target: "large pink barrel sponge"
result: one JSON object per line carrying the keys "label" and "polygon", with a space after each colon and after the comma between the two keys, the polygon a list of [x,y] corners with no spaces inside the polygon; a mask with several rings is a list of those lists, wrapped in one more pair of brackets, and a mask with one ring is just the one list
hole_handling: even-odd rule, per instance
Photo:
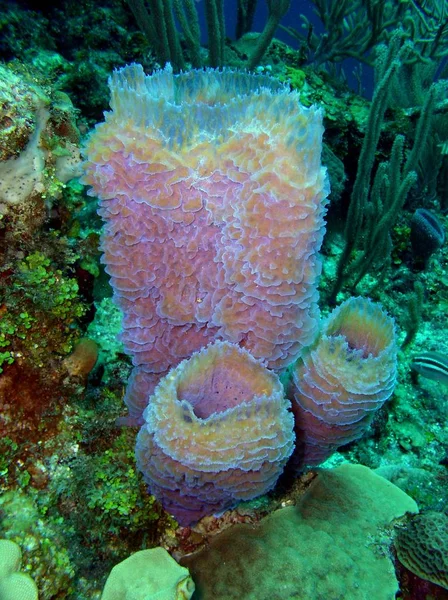
{"label": "large pink barrel sponge", "polygon": [[348,299],[332,312],[323,325],[322,331],[317,341],[294,366],[288,395],[292,401],[297,439],[293,461],[296,467],[319,464],[331,455],[338,447],[361,437],[371,422],[375,413],[392,394],[396,382],[397,364],[397,350],[394,321],[383,310],[380,305],[364,298],[357,297]]}
{"label": "large pink barrel sponge", "polygon": [[247,351],[231,343],[218,341],[182,362],[159,382],[144,413],[145,422],[137,436],[136,451],[137,465],[142,472],[151,492],[159,499],[166,510],[173,514],[180,524],[188,525],[206,515],[227,509],[239,501],[251,499],[268,491],[274,486],[293,450],[294,445],[293,420],[289,402],[284,398],[283,388],[276,374],[267,369]]}
{"label": "large pink barrel sponge", "polygon": [[322,116],[320,109],[301,107],[298,95],[270,77],[229,70],[202,70],[173,75],[169,68],[146,77],[140,65],[132,65],[115,72],[110,80],[112,111],[105,114],[105,122],[97,126],[87,143],[84,181],[100,199],[100,213],[105,222],[102,246],[116,301],[124,313],[122,339],[135,367],[126,398],[132,416],[139,417],[159,376],[217,338],[239,344],[274,369],[281,369],[297,358],[316,335],[318,314],[316,281],[322,269],[318,255],[324,232],[324,216],[328,184],[325,169],[321,166]]}

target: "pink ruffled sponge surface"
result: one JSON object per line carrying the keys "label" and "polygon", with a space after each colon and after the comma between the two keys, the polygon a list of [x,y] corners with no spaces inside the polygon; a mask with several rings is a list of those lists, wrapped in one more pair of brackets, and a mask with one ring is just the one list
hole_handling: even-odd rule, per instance
{"label": "pink ruffled sponge surface", "polygon": [[122,339],[135,367],[125,398],[132,418],[138,422],[158,379],[181,361],[213,340],[225,340],[241,345],[272,369],[280,369],[293,362],[316,337],[318,314],[316,281],[322,269],[318,255],[323,238],[325,205],[329,189],[325,169],[321,166],[322,118],[320,109],[301,107],[297,94],[269,77],[230,70],[202,70],[173,75],[169,68],[146,77],[140,65],[131,65],[115,72],[110,80],[112,110],[105,115],[105,122],[97,126],[87,144],[84,182],[92,186],[91,193],[99,197],[105,228],[102,240],[103,259],[113,287],[115,300],[124,312]]}
{"label": "pink ruffled sponge surface", "polygon": [[293,367],[288,396],[291,400],[295,417],[296,445],[293,461],[298,468],[308,465],[316,465],[322,462],[341,446],[362,436],[371,422],[375,413],[391,395],[395,386],[397,373],[397,350],[394,320],[385,313],[380,305],[362,297],[352,297],[335,309],[324,323],[319,337],[314,345],[306,351]]}
{"label": "pink ruffled sponge surface", "polygon": [[[101,244],[115,299],[124,314],[122,340],[135,365],[125,394],[131,422],[142,425],[136,443],[137,462],[153,494],[185,526],[204,516],[265,493],[273,487],[296,446],[292,461],[297,468],[322,462],[340,446],[361,436],[382,404],[391,395],[396,379],[396,348],[394,322],[376,304],[361,298],[352,298],[333,311],[318,334],[317,280],[322,270],[318,253],[323,239],[326,198],[329,191],[326,170],[321,166],[322,116],[318,109],[301,107],[297,94],[269,77],[230,70],[200,70],[174,75],[169,68],[146,77],[140,65],[131,65],[114,73],[110,80],[111,108],[87,143],[84,181],[100,199],[100,213],[106,223]],[[275,372],[292,364],[289,392],[293,412]]]}
{"label": "pink ruffled sponge surface", "polygon": [[239,501],[255,498],[273,488],[293,450],[294,444],[294,419],[277,375],[267,369],[247,351],[234,344],[218,341],[193,354],[191,358],[182,362],[160,381],[144,413],[145,422],[137,437],[136,452],[137,464],[149,486],[150,491],[159,499],[166,510],[175,516],[180,524],[188,525],[206,515],[227,509]]}

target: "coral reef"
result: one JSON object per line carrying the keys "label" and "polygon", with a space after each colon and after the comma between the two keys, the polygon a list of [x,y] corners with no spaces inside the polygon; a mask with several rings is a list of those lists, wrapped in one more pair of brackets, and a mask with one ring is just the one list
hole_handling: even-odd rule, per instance
{"label": "coral reef", "polygon": [[78,144],[80,137],[75,120],[75,110],[68,96],[49,86],[36,70],[16,65],[0,66],[0,175],[0,371],[2,375],[0,383],[0,433],[17,442],[22,437],[33,443],[46,432],[55,430],[59,418],[58,409],[76,389],[61,362],[79,336],[78,326],[88,310],[73,265],[83,253],[80,247],[74,249],[62,231],[71,217],[64,203],[73,193],[66,181],[79,174],[80,156]]}
{"label": "coral reef", "polygon": [[139,418],[158,376],[216,338],[241,344],[273,369],[287,366],[315,337],[318,316],[316,282],[321,269],[317,253],[323,239],[325,200],[328,190],[325,170],[320,165],[322,128],[320,111],[298,106],[298,95],[268,77],[228,71],[194,71],[174,77],[168,68],[147,78],[139,65],[133,65],[115,73],[111,79],[112,109],[87,142],[84,182],[93,187],[92,193],[101,198],[101,214],[106,223],[102,246],[116,301],[124,313],[122,340],[137,369],[130,383],[127,400],[132,418]]}
{"label": "coral reef", "polygon": [[23,553],[22,570],[33,578],[38,587],[40,600],[50,600],[73,589],[72,584],[74,577],[74,571],[67,548],[64,542],[64,534],[60,526],[60,520],[47,518],[43,522],[44,511],[39,506],[39,501],[36,494],[29,494],[22,491],[11,491],[2,495],[0,499],[0,534],[21,547]]}
{"label": "coral reef", "polygon": [[144,414],[145,422],[138,434],[136,448],[137,465],[144,475],[151,491],[182,525],[188,525],[207,514],[229,508],[239,500],[250,499],[265,493],[274,486],[293,449],[293,419],[283,395],[283,389],[276,375],[265,368],[246,351],[229,342],[216,342],[181,363],[159,382]]}
{"label": "coral reef", "polygon": [[332,312],[322,327],[322,331],[317,341],[292,368],[292,375],[288,392],[292,402],[297,438],[294,461],[299,466],[319,464],[331,455],[338,447],[361,437],[372,420],[375,413],[392,394],[396,382],[397,360],[397,350],[394,321],[377,304],[359,297],[349,299]]}
{"label": "coral reef", "polygon": [[[0,4],[0,359],[0,537],[22,554],[21,578],[41,600],[99,600],[111,568],[146,548],[164,548],[177,560],[200,549],[219,564],[208,572],[222,596],[248,600],[253,580],[257,600],[269,589],[270,597],[345,598],[357,594],[376,599],[380,592],[371,581],[398,591],[390,568],[393,557],[402,600],[446,600],[447,589],[410,572],[390,550],[391,527],[356,529],[363,517],[372,521],[377,506],[365,498],[359,508],[355,486],[347,487],[334,506],[337,466],[347,461],[369,466],[415,500],[423,515],[399,528],[429,576],[444,572],[442,527],[425,526],[422,536],[416,529],[428,512],[445,513],[448,502],[448,398],[447,394],[448,244],[440,245],[448,224],[448,36],[446,2],[336,1],[291,2],[291,9],[272,38],[276,24],[289,2],[270,0],[143,2],[64,0],[52,3],[6,2]],[[328,486],[321,483],[328,473],[298,472],[303,455],[267,494],[231,503],[228,511],[205,515],[192,526],[180,526],[151,493],[135,463],[135,429],[116,425],[137,423],[150,396],[170,369],[210,342],[226,340],[251,350],[271,368],[287,386],[289,372],[282,371],[317,335],[317,285],[323,315],[354,293],[380,303],[397,322],[397,380],[392,396],[375,415],[362,437],[339,447],[321,467],[336,471]],[[91,137],[101,142],[101,185],[122,176],[117,200],[92,198],[78,178],[79,148],[109,105],[108,79],[113,70],[140,62],[147,77],[131,67],[112,75],[115,105]],[[102,223],[97,204],[113,206],[105,239],[120,240],[107,255],[111,270],[141,288],[123,292],[126,335],[118,341],[123,313],[113,302],[109,276],[100,262]],[[204,412],[206,377],[192,371],[189,400]],[[305,293],[294,328],[285,307],[296,301],[295,290]],[[132,367],[131,360],[152,352],[152,333],[159,341],[150,366]],[[396,497],[393,485],[377,498],[387,508]],[[174,505],[190,480],[175,481]],[[207,577],[198,574],[195,596],[200,599]],[[141,314],[128,315],[138,291]],[[177,337],[160,334],[162,324],[178,332]],[[270,530],[262,546],[253,545],[265,528]],[[320,163],[320,152],[331,186],[330,196]],[[242,380],[230,374],[232,389],[241,389]],[[325,452],[335,450],[334,440],[323,439]],[[373,495],[379,480],[365,475]],[[114,262],[122,250],[130,265]],[[379,562],[364,563],[370,549]],[[326,209],[322,256],[318,256]],[[314,271],[302,270],[310,255]],[[118,131],[118,116],[124,116],[125,128]],[[302,250],[304,227],[308,236],[304,256]],[[124,72],[133,79],[125,91]],[[299,46],[288,45],[292,32]],[[238,542],[242,523],[245,540]],[[251,75],[246,69],[260,61]]]}
{"label": "coral reef", "polygon": [[20,76],[0,64],[0,88],[2,92],[0,108],[0,212],[3,227],[28,235],[43,224],[47,210],[46,201],[53,200],[59,196],[63,187],[68,180],[80,175],[79,132],[74,121],[74,110],[68,97],[61,93],[54,93],[51,98],[46,94],[43,88],[36,84],[32,77]]}
{"label": "coral reef", "polygon": [[[31,440],[36,434],[34,426],[44,414],[52,412],[73,389],[71,380],[63,363],[64,357],[71,349],[79,334],[73,326],[85,315],[86,307],[79,294],[79,287],[75,278],[55,267],[50,259],[41,252],[33,252],[15,262],[13,271],[0,277],[0,284],[4,291],[3,302],[0,306],[0,372],[4,371],[0,386],[0,405],[2,409],[0,420],[0,432],[15,438],[27,429]],[[55,394],[56,389],[60,389],[60,395]]]}
{"label": "coral reef", "polygon": [[236,525],[213,539],[209,547],[196,555],[183,558],[180,563],[189,567],[197,588],[195,595],[198,599],[230,600],[244,598],[267,600],[272,598],[293,599],[349,598],[353,600],[362,600],[370,597],[379,600],[390,600],[398,590],[398,584],[388,550],[391,540],[390,526],[407,512],[417,512],[417,507],[414,501],[400,490],[365,467],[347,464],[331,470],[322,470],[314,480],[296,506],[290,506],[272,513],[257,525]]}

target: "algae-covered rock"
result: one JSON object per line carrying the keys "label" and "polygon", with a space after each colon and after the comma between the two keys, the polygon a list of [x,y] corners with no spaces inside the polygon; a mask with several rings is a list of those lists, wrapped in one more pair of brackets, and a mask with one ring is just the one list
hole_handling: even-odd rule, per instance
{"label": "algae-covered rock", "polygon": [[187,568],[180,566],[169,554],[165,549],[158,547],[137,552],[113,568],[106,582],[101,600],[189,600],[194,592],[195,586]]}

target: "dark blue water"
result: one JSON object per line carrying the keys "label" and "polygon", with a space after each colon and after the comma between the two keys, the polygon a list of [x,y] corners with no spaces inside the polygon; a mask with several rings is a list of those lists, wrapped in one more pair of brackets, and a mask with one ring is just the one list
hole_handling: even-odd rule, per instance
{"label": "dark blue water", "polygon": [[[290,9],[280,23],[284,26],[293,28],[301,32],[303,22],[300,15],[305,16],[312,25],[316,34],[321,35],[325,30],[323,25],[315,11],[313,3],[307,0],[292,0]],[[341,65],[348,84],[354,91],[359,92],[370,99],[373,89],[373,80],[372,69],[352,59],[343,60]],[[231,39],[235,39],[237,8],[237,0],[225,0],[224,6],[225,12],[226,35]],[[252,28],[253,32],[262,32],[268,17],[268,9],[266,0],[259,0],[257,6]],[[197,4],[200,20],[203,44],[207,45],[207,30],[204,12],[204,0],[198,0]],[[275,37],[294,48],[298,47],[298,41],[282,28],[278,28]],[[359,82],[355,72],[361,68],[361,91],[359,87]]]}

